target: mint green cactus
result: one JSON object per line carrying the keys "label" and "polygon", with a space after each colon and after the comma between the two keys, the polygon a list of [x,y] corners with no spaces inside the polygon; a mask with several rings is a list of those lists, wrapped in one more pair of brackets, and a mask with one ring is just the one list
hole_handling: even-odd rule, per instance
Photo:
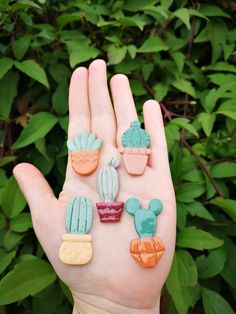
{"label": "mint green cactus", "polygon": [[119,180],[118,175],[116,169],[119,165],[119,159],[115,158],[111,158],[109,162],[108,166],[101,168],[98,175],[97,184],[100,196],[105,202],[110,202],[114,201],[118,192],[119,188]]}
{"label": "mint green cactus", "polygon": [[125,131],[122,136],[122,140],[121,140],[124,147],[141,148],[147,148],[150,144],[150,138],[148,134],[145,130],[140,127],[141,125],[141,123],[137,120],[133,121],[132,120],[130,128]]}
{"label": "mint green cactus", "polygon": [[74,136],[73,140],[68,140],[67,142],[67,146],[70,152],[71,151],[92,150],[97,150],[100,148],[101,144],[101,139],[97,139],[96,136],[97,135],[93,133],[89,134],[87,130],[83,130],[81,134],[82,135],[78,135]]}
{"label": "mint green cactus", "polygon": [[87,233],[90,229],[92,224],[92,205],[90,201],[85,197],[77,197],[72,200],[72,201],[69,206],[66,213],[66,219],[65,221],[66,225],[66,229],[68,233],[77,234],[83,234]]}
{"label": "mint green cactus", "polygon": [[142,208],[139,200],[135,198],[131,198],[126,201],[126,202],[125,206],[126,210],[130,215],[134,216],[134,223],[136,231],[138,234],[140,238],[151,237],[155,235],[157,227],[157,223],[156,216],[161,213],[163,207],[162,202],[158,199],[153,199],[149,202],[149,206],[148,209],[146,209]]}

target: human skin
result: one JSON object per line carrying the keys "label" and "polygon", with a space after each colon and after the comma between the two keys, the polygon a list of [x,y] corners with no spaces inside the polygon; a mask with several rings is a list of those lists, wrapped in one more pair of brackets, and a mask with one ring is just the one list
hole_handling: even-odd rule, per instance
{"label": "human skin", "polygon": [[[73,314],[81,313],[88,314],[107,313],[124,314],[159,313],[159,308],[161,291],[169,272],[174,254],[176,225],[176,209],[175,196],[169,168],[168,155],[161,111],[158,103],[153,100],[146,101],[143,106],[143,110],[145,129],[150,134],[152,152],[144,174],[140,176],[132,176],[127,173],[118,149],[120,145],[123,132],[130,126],[130,122],[138,119],[128,79],[124,74],[115,74],[110,81],[110,94],[108,89],[106,67],[106,63],[100,59],[92,61],[88,68],[78,67],[72,74],[69,91],[69,118],[68,139],[80,133],[85,129],[96,134],[103,141],[101,149],[98,169],[91,175],[84,177],[79,176],[73,171],[69,156],[67,167],[65,181],[62,191],[57,199],[40,171],[30,164],[22,163],[16,166],[13,172],[29,204],[35,232],[48,258],[59,277],[68,285],[72,292],[74,299],[74,307]],[[133,217],[124,211],[119,223],[102,224],[99,220],[95,205],[100,199],[96,186],[96,179],[100,168],[106,165],[111,157],[117,157],[122,161],[118,169],[120,184],[120,189],[116,200],[125,202],[129,197],[137,197],[143,206],[147,208],[149,201],[155,197],[163,201],[163,212],[157,217],[158,223],[156,236],[160,237],[165,247],[165,251],[160,261],[154,268],[144,269],[129,255],[129,248],[130,240],[137,237],[134,227]],[[63,234],[66,233],[64,220],[67,206],[71,199],[76,196],[84,196],[90,199],[94,206],[94,216],[92,228],[89,233],[92,235],[93,257],[89,264],[81,266],[72,266],[63,264],[60,260],[58,254]]]}

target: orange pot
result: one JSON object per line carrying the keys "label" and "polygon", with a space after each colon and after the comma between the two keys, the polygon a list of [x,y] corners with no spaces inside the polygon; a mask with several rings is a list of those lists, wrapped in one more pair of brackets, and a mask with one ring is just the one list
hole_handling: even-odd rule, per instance
{"label": "orange pot", "polygon": [[82,151],[76,151],[70,152],[73,170],[80,175],[88,175],[95,171],[98,165],[99,151],[97,150],[86,150]]}
{"label": "orange pot", "polygon": [[119,148],[119,150],[122,155],[123,153],[123,157],[126,168],[129,174],[136,175],[141,175],[144,171],[147,164],[148,159],[148,155],[152,154],[151,153],[151,150],[147,148],[136,148],[123,147]]}
{"label": "orange pot", "polygon": [[131,255],[135,258],[142,267],[147,268],[151,268],[155,266],[159,261],[165,250],[164,246],[160,238],[156,237],[152,237],[148,238],[139,238],[131,240],[130,245],[130,251]]}

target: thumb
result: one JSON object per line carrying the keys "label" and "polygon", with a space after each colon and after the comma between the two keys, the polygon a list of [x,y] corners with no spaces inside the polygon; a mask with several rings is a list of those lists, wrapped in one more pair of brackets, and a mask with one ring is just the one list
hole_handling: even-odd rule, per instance
{"label": "thumb", "polygon": [[27,163],[20,163],[13,169],[13,173],[29,205],[31,211],[32,219],[35,220],[37,219],[39,213],[52,201],[56,199],[52,190],[42,174],[38,169],[31,164]]}

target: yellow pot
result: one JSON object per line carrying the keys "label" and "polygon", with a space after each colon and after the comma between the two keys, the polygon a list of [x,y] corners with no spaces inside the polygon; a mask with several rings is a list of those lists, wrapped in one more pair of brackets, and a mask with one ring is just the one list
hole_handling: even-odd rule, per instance
{"label": "yellow pot", "polygon": [[92,256],[92,247],[91,243],[92,239],[91,235],[87,234],[70,234],[68,233],[63,235],[63,242],[60,248],[59,252],[59,256],[62,262],[66,264],[73,265],[82,265],[86,264],[91,260]]}

